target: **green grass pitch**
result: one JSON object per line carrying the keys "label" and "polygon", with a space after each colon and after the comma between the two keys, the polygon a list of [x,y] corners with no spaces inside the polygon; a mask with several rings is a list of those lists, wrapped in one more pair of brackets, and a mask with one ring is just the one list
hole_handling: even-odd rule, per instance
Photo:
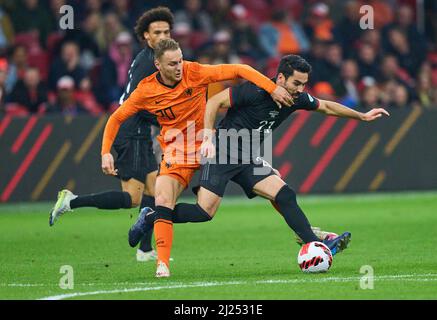
{"label": "green grass pitch", "polygon": [[[127,232],[137,215],[136,209],[121,211],[102,211],[91,209],[78,209],[64,216],[52,227],[48,227],[48,212],[53,203],[0,205],[0,299],[37,299],[46,298],[69,299],[215,299],[223,300],[256,299],[437,299],[437,192],[342,196],[307,196],[297,198],[312,224],[339,233],[347,230],[352,232],[352,242],[348,249],[334,257],[333,265],[327,274],[304,274],[299,270],[296,259],[299,248],[293,234],[266,200],[225,199],[214,220],[208,223],[175,225],[171,268],[172,276],[168,279],[154,279],[155,264],[151,262],[140,263],[135,260],[135,250],[127,245]],[[61,289],[59,283],[64,274],[59,271],[64,264],[73,267],[74,289]],[[362,285],[372,286],[363,270],[362,266],[371,266],[374,272],[373,289]]]}

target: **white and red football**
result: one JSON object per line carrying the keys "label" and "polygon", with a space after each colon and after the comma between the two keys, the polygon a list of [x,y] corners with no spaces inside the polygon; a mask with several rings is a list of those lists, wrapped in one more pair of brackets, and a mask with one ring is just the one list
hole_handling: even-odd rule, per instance
{"label": "white and red football", "polygon": [[306,273],[316,273],[327,272],[330,268],[332,264],[332,254],[330,250],[326,245],[321,242],[314,241],[303,245],[300,250],[298,256],[298,264],[301,270]]}

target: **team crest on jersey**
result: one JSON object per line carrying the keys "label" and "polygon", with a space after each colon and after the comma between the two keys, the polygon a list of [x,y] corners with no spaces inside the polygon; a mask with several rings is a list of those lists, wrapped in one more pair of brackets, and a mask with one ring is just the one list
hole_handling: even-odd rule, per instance
{"label": "team crest on jersey", "polygon": [[193,91],[193,89],[191,88],[189,88],[185,90],[185,94],[191,96]]}
{"label": "team crest on jersey", "polygon": [[274,110],[272,111],[270,111],[269,114],[272,119],[278,116],[279,114],[279,112]]}

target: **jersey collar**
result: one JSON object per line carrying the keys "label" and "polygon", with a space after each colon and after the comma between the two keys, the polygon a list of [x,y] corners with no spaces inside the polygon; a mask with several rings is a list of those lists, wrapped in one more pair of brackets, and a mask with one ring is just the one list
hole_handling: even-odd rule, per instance
{"label": "jersey collar", "polygon": [[172,89],[176,88],[176,86],[182,81],[177,82],[174,86],[170,86],[164,83],[162,79],[161,74],[158,72],[156,76],[157,79],[159,83],[168,88]]}

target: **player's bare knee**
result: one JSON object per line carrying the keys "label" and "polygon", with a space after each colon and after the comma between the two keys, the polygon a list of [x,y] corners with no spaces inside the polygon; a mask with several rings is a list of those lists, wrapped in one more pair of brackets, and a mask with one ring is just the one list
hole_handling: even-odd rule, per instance
{"label": "player's bare knee", "polygon": [[197,203],[202,210],[204,210],[211,218],[214,217],[215,213],[216,213],[222,199],[222,198],[206,188],[200,187],[200,188],[197,194]]}
{"label": "player's bare knee", "polygon": [[207,197],[201,196],[198,199],[198,204],[212,219],[216,213],[220,204],[221,200],[222,199],[218,196],[214,195],[214,196],[210,197],[212,196]]}
{"label": "player's bare knee", "polygon": [[131,197],[131,204],[132,208],[137,207],[141,204],[141,200],[142,196],[141,193],[137,192],[128,191]]}
{"label": "player's bare knee", "polygon": [[174,204],[171,198],[167,195],[163,193],[159,193],[155,195],[155,206],[161,206],[169,208],[173,208],[174,206]]}
{"label": "player's bare knee", "polygon": [[198,203],[199,207],[206,213],[211,217],[211,220],[214,217],[216,212],[217,212],[218,207],[219,206],[211,203],[205,204],[200,205],[202,204]]}
{"label": "player's bare knee", "polygon": [[155,171],[148,174],[145,183],[145,189],[144,193],[147,193],[147,195],[154,196],[155,194],[155,187],[157,175],[157,171]]}
{"label": "player's bare knee", "polygon": [[155,190],[151,191],[150,189],[146,188],[145,189],[143,193],[145,196],[149,196],[153,197],[155,196],[154,191]]}
{"label": "player's bare knee", "polygon": [[155,196],[155,188],[156,178],[156,174],[151,173],[151,174],[148,175],[145,182],[144,194],[148,196]]}
{"label": "player's bare knee", "polygon": [[272,201],[274,201],[277,195],[283,188],[286,184],[282,179],[275,175],[275,176],[272,175],[257,183],[253,188],[253,192],[256,194]]}
{"label": "player's bare knee", "polygon": [[142,196],[144,188],[144,185],[140,182],[132,178],[133,179],[131,179],[127,181],[122,181],[122,190],[125,192],[129,193],[129,194],[131,198],[131,207],[138,207],[141,203]]}

